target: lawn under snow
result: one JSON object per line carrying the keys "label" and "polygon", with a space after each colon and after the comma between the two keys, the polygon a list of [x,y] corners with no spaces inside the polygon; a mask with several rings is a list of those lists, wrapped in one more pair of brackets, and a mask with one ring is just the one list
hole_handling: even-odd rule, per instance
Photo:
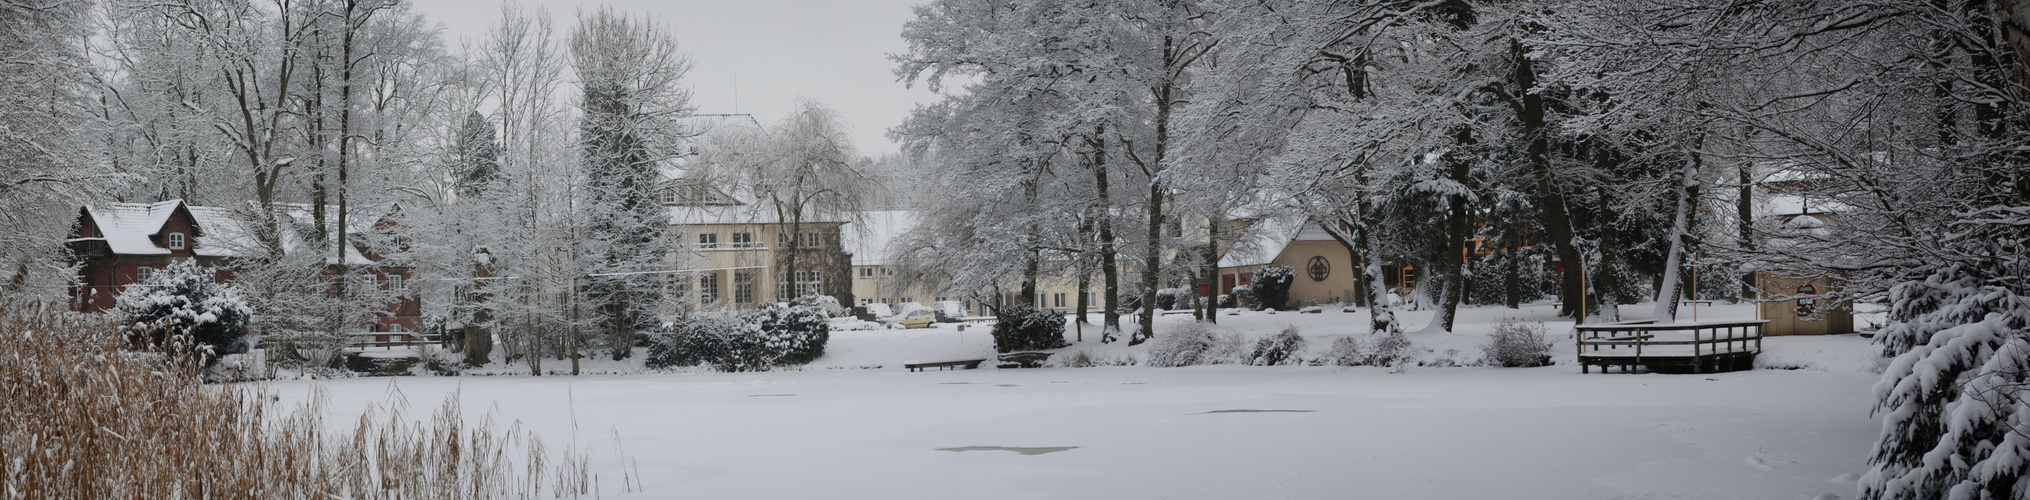
{"label": "lawn under snow", "polygon": [[[540,433],[552,449],[572,445],[589,450],[605,496],[620,497],[621,476],[632,475],[646,487],[640,498],[1492,498],[1855,498],[1854,484],[1879,425],[1869,414],[1875,348],[1856,335],[1768,338],[1760,366],[1789,368],[1702,375],[1582,374],[1571,362],[1569,323],[1545,322],[1559,342],[1555,366],[1522,369],[1472,367],[1348,368],[1324,366],[1247,366],[1048,368],[905,372],[904,361],[990,357],[992,342],[983,328],[834,332],[827,356],[804,370],[760,373],[640,373],[579,376],[411,377],[272,382],[269,389],[296,400],[323,386],[338,426],[370,404],[405,397],[412,417],[423,418],[449,393],[460,393],[470,419],[491,411],[500,422],[518,422]],[[1321,314],[1246,312],[1219,320],[1253,338],[1293,324],[1305,332],[1314,356],[1339,336],[1365,330],[1366,314],[1329,309]],[[1460,333],[1411,333],[1423,360],[1477,361],[1477,344],[1498,317],[1550,318],[1548,305],[1523,309],[1463,309]],[[1084,342],[1057,352],[1088,350],[1103,357],[1139,357],[1142,347],[1097,343],[1097,329],[1088,325]],[[1752,317],[1747,306],[1702,307],[1701,320]],[[1158,320],[1159,334],[1190,316],[1165,316]],[[1403,313],[1414,331],[1431,313]],[[591,369],[628,372],[624,364],[588,363]],[[632,461],[624,474],[615,449]]]}

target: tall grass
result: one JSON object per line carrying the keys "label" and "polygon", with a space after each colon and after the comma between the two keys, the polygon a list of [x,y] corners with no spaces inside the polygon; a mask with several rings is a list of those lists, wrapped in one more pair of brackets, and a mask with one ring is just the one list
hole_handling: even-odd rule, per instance
{"label": "tall grass", "polygon": [[0,474],[0,495],[12,499],[127,498],[250,499],[435,499],[573,497],[593,494],[598,480],[589,473],[589,456],[570,448],[554,458],[533,433],[517,427],[501,429],[489,417],[472,426],[464,422],[456,395],[447,399],[428,423],[406,419],[400,405],[366,411],[354,424],[335,431],[322,419],[322,392],[286,411],[273,395],[254,384],[204,385],[188,359],[132,349],[116,325],[104,316],[64,312],[40,303],[0,303]]}

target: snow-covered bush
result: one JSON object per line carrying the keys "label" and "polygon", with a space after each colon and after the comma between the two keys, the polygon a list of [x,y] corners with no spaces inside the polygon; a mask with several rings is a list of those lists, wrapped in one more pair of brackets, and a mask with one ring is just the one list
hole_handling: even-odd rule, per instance
{"label": "snow-covered bush", "polygon": [[694,314],[679,322],[666,325],[663,330],[652,335],[646,366],[651,369],[708,364],[721,371],[757,371],[783,365],[806,364],[823,355],[830,331],[829,319],[815,308],[772,303],[736,316],[721,314]]}
{"label": "snow-covered bush", "polygon": [[1049,366],[1071,368],[1082,368],[1104,366],[1131,366],[1135,364],[1135,360],[1132,356],[1095,354],[1087,350],[1078,350],[1046,364]]}
{"label": "snow-covered bush", "polygon": [[1230,291],[1233,298],[1233,303],[1229,304],[1223,304],[1222,307],[1243,308],[1251,309],[1256,307],[1257,303],[1256,296],[1251,286],[1244,285],[1235,287]]}
{"label": "snow-covered bush", "polygon": [[1871,470],[1860,480],[1864,498],[1901,499],[1949,498],[1954,499],[2024,498],[2030,491],[2030,396],[2030,299],[2002,286],[1987,284],[1973,273],[1957,267],[1940,270],[1925,281],[1900,284],[1891,289],[1891,323],[1877,334],[1876,340],[1893,359],[1874,388],[1883,427],[1869,459]]}
{"label": "snow-covered bush", "polygon": [[187,335],[202,348],[216,356],[243,351],[244,347],[235,345],[245,331],[252,310],[233,287],[216,283],[211,270],[197,267],[192,260],[182,260],[174,263],[143,281],[127,288],[118,298],[117,309],[123,316],[131,334],[139,336],[154,344],[161,344],[170,334]]}
{"label": "snow-covered bush", "polygon": [[1158,310],[1170,310],[1187,307],[1194,292],[1188,288],[1181,287],[1177,288],[1170,288],[1160,289],[1157,294],[1156,305]]}
{"label": "snow-covered bush", "polygon": [[1326,361],[1334,365],[1343,366],[1393,366],[1409,360],[1413,352],[1413,346],[1407,336],[1399,332],[1394,332],[1384,335],[1368,335],[1365,339],[1353,336],[1342,337],[1336,340],[1326,354]]}
{"label": "snow-covered bush", "polygon": [[1244,362],[1248,349],[1246,340],[1239,334],[1211,324],[1194,322],[1179,327],[1156,337],[1149,348],[1145,365],[1157,367],[1175,367],[1208,364],[1238,364]]}
{"label": "snow-covered bush", "polygon": [[1300,355],[1305,347],[1305,341],[1296,326],[1287,326],[1278,333],[1259,338],[1248,356],[1252,365],[1267,366],[1304,363]]}
{"label": "snow-covered bush", "polygon": [[1260,306],[1269,309],[1282,309],[1288,306],[1290,288],[1295,278],[1295,270],[1289,266],[1271,265],[1263,268],[1255,275],[1251,288]]}
{"label": "snow-covered bush", "polygon": [[785,306],[773,303],[740,315],[743,322],[758,325],[763,335],[760,346],[773,357],[776,364],[806,364],[822,356],[829,339],[828,315],[815,308],[800,306]]}
{"label": "snow-covered bush", "polygon": [[814,309],[824,314],[830,319],[850,315],[850,309],[841,305],[837,299],[828,295],[818,295],[798,298],[794,301],[795,305]]}
{"label": "snow-covered bush", "polygon": [[1018,304],[1000,309],[999,317],[992,331],[996,351],[1002,353],[1060,348],[1070,344],[1064,340],[1065,319],[1056,313],[1036,308],[1027,304]]}
{"label": "snow-covered bush", "polygon": [[1496,324],[1487,341],[1481,345],[1485,365],[1508,367],[1529,367],[1550,365],[1550,350],[1552,346],[1541,323],[1532,324],[1520,322],[1512,318],[1507,318]]}

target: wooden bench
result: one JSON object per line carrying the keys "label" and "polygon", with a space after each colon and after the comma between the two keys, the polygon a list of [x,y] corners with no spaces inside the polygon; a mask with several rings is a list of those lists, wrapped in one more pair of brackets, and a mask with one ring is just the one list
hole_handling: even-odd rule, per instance
{"label": "wooden bench", "polygon": [[999,355],[998,360],[1002,362],[996,368],[1039,368],[1045,360],[1050,357],[1053,353],[1041,352],[1024,352]]}
{"label": "wooden bench", "polygon": [[973,359],[971,360],[962,360],[931,362],[908,363],[904,365],[910,372],[921,371],[927,368],[937,368],[941,370],[956,369],[963,367],[963,369],[977,369],[986,359]]}

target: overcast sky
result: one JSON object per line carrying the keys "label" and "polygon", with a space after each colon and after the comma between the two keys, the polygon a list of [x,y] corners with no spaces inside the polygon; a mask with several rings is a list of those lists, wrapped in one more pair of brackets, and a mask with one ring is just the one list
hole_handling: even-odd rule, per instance
{"label": "overcast sky", "polygon": [[[528,9],[546,8],[554,19],[559,35],[566,35],[578,12],[609,5],[628,13],[651,13],[675,34],[681,48],[689,53],[695,65],[687,78],[699,113],[752,113],[765,124],[776,122],[803,96],[837,108],[851,124],[857,147],[870,157],[899,149],[885,137],[886,130],[900,123],[917,102],[930,102],[935,97],[920,84],[909,90],[897,82],[886,54],[903,52],[906,48],[899,35],[902,24],[913,17],[910,7],[926,0],[615,0],[611,1],[527,0],[517,2]],[[445,28],[446,42],[455,48],[462,37],[477,41],[500,16],[500,2],[492,0],[413,0],[411,7]]]}

